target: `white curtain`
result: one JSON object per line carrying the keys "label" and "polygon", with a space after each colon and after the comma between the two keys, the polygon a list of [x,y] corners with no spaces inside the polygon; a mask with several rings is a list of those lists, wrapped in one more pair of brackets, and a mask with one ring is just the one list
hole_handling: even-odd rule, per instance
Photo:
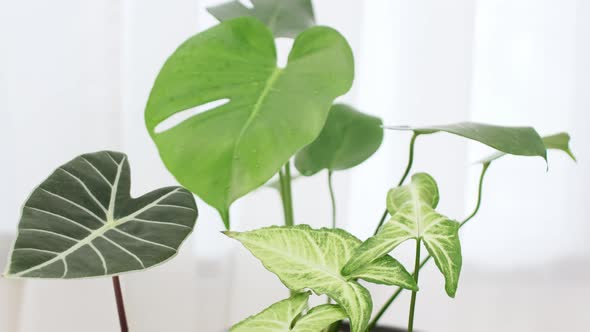
{"label": "white curtain", "polygon": [[[590,291],[590,254],[588,212],[584,205],[590,193],[588,157],[590,137],[588,120],[590,63],[590,4],[582,0],[369,0],[315,0],[318,22],[338,28],[349,40],[356,55],[357,73],[353,90],[341,99],[382,117],[387,124],[426,125],[468,120],[508,125],[534,125],[543,135],[565,130],[572,134],[577,165],[558,153],[550,153],[549,172],[541,159],[508,157],[492,165],[486,179],[482,212],[462,234],[464,269],[457,299],[446,298],[441,277],[432,265],[423,272],[416,326],[422,331],[525,331],[582,330],[590,321],[584,311]],[[51,1],[28,0],[0,3],[0,111],[4,125],[0,133],[2,152],[0,198],[3,216],[0,226],[0,259],[4,257],[13,239],[21,205],[31,189],[60,164],[81,153],[101,149],[123,150],[130,156],[134,194],[174,183],[159,159],[143,125],[143,109],[154,78],[166,57],[187,37],[216,23],[203,9],[219,0],[151,0]],[[122,277],[132,331],[219,331],[287,295],[279,281],[238,245],[220,235],[221,223],[215,212],[201,202],[197,231],[176,260],[146,273]],[[118,331],[110,279],[71,281],[16,281],[0,279],[0,331]],[[406,164],[408,133],[387,132],[382,148],[370,161],[352,170],[336,174],[339,224],[362,238],[369,236],[382,212],[385,192],[396,182]],[[442,133],[418,139],[415,170],[433,173],[441,188],[441,211],[461,220],[473,207],[479,168],[471,163],[490,150]],[[296,221],[319,227],[329,225],[329,205],[325,174],[294,182]],[[261,189],[234,204],[235,228],[246,229],[283,222],[278,194],[269,189]],[[408,300],[402,296],[383,321],[404,326]],[[376,308],[393,292],[389,287],[372,287]],[[409,248],[402,247],[397,255],[409,266]]]}

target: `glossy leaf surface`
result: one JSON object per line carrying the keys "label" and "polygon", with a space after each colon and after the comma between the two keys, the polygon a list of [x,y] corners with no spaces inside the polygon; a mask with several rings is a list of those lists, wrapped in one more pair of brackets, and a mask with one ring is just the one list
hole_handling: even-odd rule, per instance
{"label": "glossy leaf surface", "polygon": [[446,279],[445,288],[448,295],[454,297],[457,287],[462,264],[461,249],[458,235],[459,223],[451,220],[435,211],[439,198],[438,187],[433,178],[424,173],[418,173],[413,176],[410,184],[392,189],[388,192],[387,203],[388,211],[392,216],[390,220],[385,223],[376,235],[370,238],[357,248],[351,259],[342,270],[344,275],[354,275],[365,269],[368,264],[385,255],[402,243],[411,239],[421,239],[430,254],[434,259],[438,268]]}
{"label": "glossy leaf surface", "polygon": [[295,165],[301,174],[309,176],[314,174],[323,169],[335,171],[351,168],[363,162],[376,152],[383,140],[383,131],[381,119],[360,112],[347,105],[341,104],[335,104],[331,109],[325,125],[317,139],[296,154]]}
{"label": "glossy leaf surface", "polygon": [[169,187],[156,190],[137,198],[130,197],[130,171],[126,154],[104,151],[80,156],[58,168],[30,195],[23,208],[16,241],[4,276],[15,278],[76,278],[115,275],[124,272],[142,270],[162,263],[176,255],[180,246],[192,231],[197,217],[197,210],[193,194],[180,187]]}
{"label": "glossy leaf surface", "polygon": [[275,37],[287,37],[294,38],[301,32],[315,24],[314,12],[311,0],[251,0],[253,7],[251,8],[244,6],[240,1],[234,0],[206,9],[220,21],[224,21],[235,18],[246,16],[250,16],[255,17],[262,21],[273,33]]}
{"label": "glossy leaf surface", "polygon": [[[310,289],[319,295],[326,294],[337,302],[346,312],[350,319],[353,332],[362,332],[367,326],[372,310],[372,302],[369,292],[352,277],[345,277],[339,272],[349,259],[353,251],[360,245],[360,241],[345,231],[337,229],[324,229],[315,230],[305,225],[289,227],[272,227],[241,233],[227,231],[227,235],[239,241],[258,258],[267,269],[277,275],[282,282],[289,288],[294,291],[305,289]],[[402,286],[411,285],[413,289],[417,288],[410,274],[396,261],[391,257],[378,260],[381,271],[375,274],[365,273],[372,278],[384,282],[395,279],[395,283],[388,283]],[[388,280],[382,281],[379,277],[384,274],[383,269],[388,270]]]}
{"label": "glossy leaf surface", "polygon": [[[152,89],[145,113],[146,125],[165,165],[181,184],[218,210],[229,228],[229,206],[237,199],[268,181],[290,157],[317,137],[323,127],[334,98],[348,91],[353,79],[353,59],[350,47],[344,38],[335,30],[324,27],[309,28],[297,37],[285,68],[277,68],[274,39],[270,31],[257,19],[247,17],[226,21],[189,39],[176,50],[163,67]],[[201,112],[194,115],[194,107]]]}

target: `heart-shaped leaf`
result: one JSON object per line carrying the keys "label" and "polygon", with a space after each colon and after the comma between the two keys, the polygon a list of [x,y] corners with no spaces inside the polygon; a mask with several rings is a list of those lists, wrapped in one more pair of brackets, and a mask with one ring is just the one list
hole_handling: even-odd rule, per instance
{"label": "heart-shaped leaf", "polygon": [[301,32],[315,24],[314,12],[311,0],[251,0],[253,7],[249,8],[245,6],[237,0],[233,0],[207,9],[210,13],[220,21],[224,21],[235,18],[246,16],[252,16],[257,18],[267,25],[276,37],[287,37],[294,38]]}
{"label": "heart-shaped leaf", "polygon": [[449,296],[454,297],[457,287],[462,264],[461,249],[458,235],[459,223],[451,220],[435,211],[439,199],[438,188],[433,178],[425,173],[418,173],[413,176],[410,184],[392,189],[388,192],[387,206],[392,218],[382,226],[377,235],[370,238],[354,251],[355,252],[342,271],[345,276],[354,275],[365,268],[375,260],[387,254],[400,244],[410,239],[422,239],[429,253],[434,259],[437,266],[444,276],[446,281],[446,291]]}
{"label": "heart-shaped leaf", "polygon": [[113,275],[131,271],[142,270],[164,262],[175,256],[180,246],[192,231],[197,217],[197,210],[193,194],[180,187],[169,187],[156,190],[135,199],[130,197],[130,170],[126,155],[121,153],[104,151],[80,156],[58,168],[30,195],[23,208],[16,241],[5,273],[5,277],[20,278],[76,278]]}
{"label": "heart-shaped leaf", "polygon": [[[227,235],[239,241],[258,258],[267,269],[277,275],[282,282],[290,289],[294,291],[305,289],[310,289],[319,295],[326,294],[341,305],[350,319],[353,332],[363,332],[368,324],[372,309],[372,301],[368,291],[350,276],[345,277],[340,272],[345,263],[349,260],[354,249],[360,245],[361,241],[343,230],[337,229],[323,229],[315,230],[306,225],[287,227],[271,227],[242,233],[234,232],[226,232]],[[417,289],[412,277],[397,261],[390,257],[376,261],[382,271],[369,276],[375,280],[379,280],[379,275],[386,274],[382,270],[388,270],[388,280],[380,280],[383,283],[394,284],[404,287],[410,284],[412,289]]]}
{"label": "heart-shaped leaf", "polygon": [[363,162],[376,152],[380,146],[383,139],[382,119],[359,112],[347,105],[341,104],[335,104],[331,109],[323,129],[317,139],[296,154],[295,165],[301,174],[308,176],[314,174],[323,169],[327,169],[333,171],[351,168]]}
{"label": "heart-shaped leaf", "polygon": [[229,332],[318,332],[332,323],[347,317],[343,309],[337,305],[321,305],[312,309],[301,317],[301,315],[308,305],[309,291],[296,294],[285,300],[280,301],[270,306],[258,314],[252,316],[233,326]]}
{"label": "heart-shaped leaf", "polygon": [[[268,181],[295,152],[313,141],[321,131],[334,98],[347,92],[353,80],[353,59],[351,50],[345,39],[335,30],[324,27],[310,28],[298,36],[289,57],[287,68],[277,68],[274,40],[270,31],[257,19],[246,17],[224,22],[189,39],[166,62],[153,87],[145,113],[146,125],[166,166],[179,182],[218,210],[229,228],[229,207],[232,202]],[[196,115],[191,108],[221,100],[226,102],[222,105]],[[170,121],[181,119],[188,114],[188,118],[170,128]]]}
{"label": "heart-shaped leaf", "polygon": [[480,142],[502,152],[509,154],[527,156],[540,156],[546,160],[546,150],[543,141],[533,127],[508,127],[469,122],[463,122],[454,124],[437,126],[412,128],[414,127],[384,127],[388,129],[401,130],[411,130],[418,134],[430,134],[440,132],[446,132]]}
{"label": "heart-shaped leaf", "polygon": [[[559,150],[565,152],[572,160],[576,161],[575,157],[569,146],[570,138],[570,134],[563,132],[556,134],[542,137],[543,142],[547,150],[552,149]],[[506,153],[497,152],[479,161],[481,164],[489,163],[506,155]]]}

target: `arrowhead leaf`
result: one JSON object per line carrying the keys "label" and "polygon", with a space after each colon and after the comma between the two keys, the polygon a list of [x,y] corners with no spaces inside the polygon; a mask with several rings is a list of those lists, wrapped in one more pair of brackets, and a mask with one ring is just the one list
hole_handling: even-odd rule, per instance
{"label": "arrowhead leaf", "polygon": [[255,17],[262,21],[273,33],[277,37],[288,37],[293,38],[306,29],[315,25],[315,21],[314,12],[311,0],[251,0],[253,7],[249,8],[245,6],[237,0],[233,0],[207,9],[212,15],[220,21],[224,21],[235,18],[246,16],[250,16]]}
{"label": "arrowhead leaf", "polygon": [[340,320],[347,318],[347,314],[340,305],[324,304],[313,308],[297,322],[291,332],[317,332],[321,331],[333,323]]}
{"label": "arrowhead leaf", "polygon": [[508,154],[528,156],[540,156],[546,160],[546,150],[541,138],[534,128],[530,127],[508,127],[469,122],[464,122],[455,124],[436,126],[412,128],[414,127],[384,127],[388,129],[401,130],[411,130],[418,134],[430,134],[440,132],[446,132],[480,142],[491,147]]}
{"label": "arrowhead leaf", "polygon": [[342,170],[354,167],[363,162],[376,152],[383,140],[383,132],[381,119],[357,111],[348,105],[340,104],[334,104],[331,109],[323,129],[317,139],[296,154],[295,165],[301,174],[308,176],[312,175],[323,169],[333,170]]}
{"label": "arrowhead leaf", "polygon": [[[368,324],[372,309],[372,301],[368,291],[350,276],[345,277],[340,272],[345,263],[349,260],[354,249],[360,245],[361,241],[343,230],[335,229],[324,229],[315,230],[305,225],[299,225],[290,227],[271,227],[242,233],[234,232],[226,232],[227,235],[239,241],[258,258],[267,269],[277,275],[282,282],[290,289],[294,291],[305,289],[310,289],[319,295],[326,294],[337,302],[346,311],[351,322],[352,332],[363,332]],[[391,258],[379,262],[380,266],[390,263],[384,269],[397,274],[388,276],[382,283],[395,284],[403,287],[410,283],[414,289],[416,284],[409,281],[412,277],[398,262]],[[369,270],[365,275],[369,275],[373,280],[379,280],[380,275]],[[395,283],[390,282],[395,278]]]}
{"label": "arrowhead leaf", "polygon": [[104,151],[80,156],[61,166],[33,191],[23,207],[17,238],[4,276],[12,278],[76,278],[115,275],[123,272],[143,270],[164,262],[175,256],[179,247],[192,231],[197,217],[197,210],[193,195],[182,187],[169,187],[156,190],[137,198],[130,197],[130,172],[127,157],[121,153]]}
{"label": "arrowhead leaf", "polygon": [[301,317],[301,315],[308,305],[309,291],[296,294],[285,300],[280,301],[270,306],[258,314],[252,316],[233,326],[229,332],[318,332],[336,321],[346,318],[346,312],[338,305],[321,305],[314,308]]}
{"label": "arrowhead leaf", "polygon": [[410,184],[392,189],[388,194],[387,203],[389,211],[392,215],[391,219],[382,226],[377,235],[370,238],[358,247],[352,257],[342,269],[342,273],[347,276],[354,275],[366,268],[366,265],[385,255],[402,243],[411,239],[422,239],[429,253],[434,259],[437,266],[445,278],[446,282],[445,288],[448,295],[454,297],[457,287],[462,264],[461,249],[458,234],[459,224],[438,213],[434,209],[438,203],[438,188],[433,178],[424,173],[418,173],[413,176]]}
{"label": "arrowhead leaf", "polygon": [[[570,138],[570,134],[563,132],[556,134],[542,137],[542,140],[546,149],[551,149],[560,150],[564,152],[574,161],[576,161],[576,158],[571,150],[569,146]],[[479,161],[479,163],[485,164],[486,163],[490,163],[493,161],[502,157],[507,154],[501,152],[497,152]]]}
{"label": "arrowhead leaf", "polygon": [[291,331],[291,327],[293,322],[308,305],[309,292],[301,292],[303,293],[298,293],[287,299],[278,302],[270,306],[258,314],[252,316],[233,326],[230,330],[230,332],[287,332]]}
{"label": "arrowhead leaf", "polygon": [[[292,155],[315,139],[322,129],[334,98],[348,91],[352,83],[354,69],[352,52],[346,40],[335,30],[325,27],[310,28],[297,37],[285,68],[277,68],[274,40],[270,31],[255,18],[246,17],[226,21],[189,39],[174,52],[164,65],[152,89],[145,113],[146,125],[165,165],[181,184],[218,210],[229,228],[229,206],[237,199],[268,181]],[[194,115],[192,108],[209,106],[213,104],[218,106]]]}

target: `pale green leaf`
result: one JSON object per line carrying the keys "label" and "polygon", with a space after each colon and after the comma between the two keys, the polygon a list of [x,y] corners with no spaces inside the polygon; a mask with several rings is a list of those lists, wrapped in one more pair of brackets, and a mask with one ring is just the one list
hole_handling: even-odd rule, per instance
{"label": "pale green leaf", "polygon": [[[145,113],[146,124],[150,135],[156,144],[164,164],[180,183],[218,210],[229,228],[229,207],[234,201],[265,183],[300,149],[313,141],[321,132],[334,98],[350,90],[354,73],[352,52],[346,40],[335,30],[325,27],[309,28],[296,38],[286,68],[278,68],[274,40],[270,31],[258,19],[246,17],[226,21],[189,39],[179,47],[164,65],[152,89]],[[195,115],[191,108],[216,106]]]}
{"label": "pale green leaf", "polygon": [[[372,304],[369,292],[350,276],[344,277],[340,272],[345,263],[349,260],[353,252],[362,242],[343,230],[335,229],[324,229],[315,230],[305,225],[288,227],[271,227],[242,233],[234,232],[226,232],[227,235],[239,241],[259,259],[267,269],[277,275],[282,282],[290,289],[296,291],[304,289],[310,289],[320,295],[325,293],[343,307],[351,321],[352,332],[363,332],[367,326],[372,308]],[[391,263],[390,271],[397,271],[398,275],[403,275],[395,284],[402,286],[407,283],[409,275],[397,261],[391,259],[386,262]],[[376,279],[380,276],[375,273],[372,277]]]}
{"label": "pale green leaf", "polygon": [[137,198],[130,197],[130,172],[127,157],[121,153],[104,151],[80,156],[58,168],[32,193],[24,205],[18,229],[18,235],[4,276],[14,278],[76,278],[115,275],[124,272],[142,270],[162,263],[176,255],[181,244],[193,230],[197,216],[197,210],[193,194],[180,187],[169,187],[156,190]]}
{"label": "pale green leaf", "polygon": [[298,320],[291,332],[320,332],[334,322],[347,318],[346,312],[340,305],[326,304],[325,305],[321,305],[311,309],[308,313]]}
{"label": "pale green leaf", "polygon": [[414,279],[400,263],[390,256],[386,255],[373,261],[369,264],[363,266],[348,276],[357,279],[362,279],[376,284],[393,285],[399,286],[406,289],[417,291],[418,287]]}
{"label": "pale green leaf", "polygon": [[[569,146],[570,138],[570,134],[563,132],[556,134],[542,137],[543,142],[547,150],[551,149],[558,150],[565,152],[572,160],[576,161],[575,157]],[[506,155],[506,154],[501,152],[497,152],[479,161],[481,164],[489,163]]]}
{"label": "pale green leaf", "polygon": [[381,119],[360,112],[347,105],[341,104],[335,104],[331,109],[323,129],[317,139],[296,154],[295,165],[301,174],[308,176],[312,175],[323,169],[334,171],[348,169],[358,165],[366,160],[377,151],[383,139],[383,132]]}
{"label": "pale green leaf", "polygon": [[385,127],[385,128],[397,130],[411,130],[418,134],[430,134],[440,132],[446,132],[480,142],[502,152],[509,154],[527,156],[540,156],[546,160],[546,150],[541,138],[534,128],[530,127],[508,127],[469,122],[464,122],[447,125],[424,127]]}
{"label": "pale green leaf", "polygon": [[357,248],[353,256],[342,270],[343,274],[348,276],[354,275],[366,267],[366,265],[385,255],[402,243],[411,239],[422,239],[428,251],[446,280],[445,287],[448,295],[454,297],[457,287],[462,264],[461,249],[458,234],[459,224],[438,213],[434,209],[438,202],[438,188],[433,178],[424,173],[418,173],[413,176],[410,184],[392,189],[388,194],[388,209],[392,215],[391,219],[385,223],[376,235],[370,238]]}
{"label": "pale green leaf", "polygon": [[293,322],[308,305],[309,292],[301,292],[303,293],[298,293],[287,299],[276,303],[272,305],[258,314],[252,316],[233,326],[230,330],[230,332],[287,332],[291,331],[291,327]]}
{"label": "pale green leaf", "polygon": [[235,18],[246,16],[250,16],[255,17],[262,21],[273,33],[277,37],[287,37],[294,38],[301,32],[315,24],[314,12],[311,0],[251,0],[253,7],[249,8],[245,6],[237,0],[233,0],[222,4],[207,8],[212,15],[220,21],[224,21]]}

